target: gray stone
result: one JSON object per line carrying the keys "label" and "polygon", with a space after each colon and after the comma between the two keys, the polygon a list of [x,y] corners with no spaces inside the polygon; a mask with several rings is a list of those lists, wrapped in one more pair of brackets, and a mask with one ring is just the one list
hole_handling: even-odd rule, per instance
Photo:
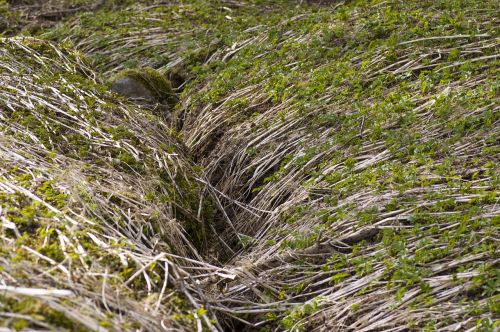
{"label": "gray stone", "polygon": [[132,102],[141,107],[149,109],[155,114],[160,116],[166,119],[170,119],[172,111],[178,101],[170,81],[162,74],[152,68],[147,67],[143,68],[127,70],[117,75],[112,80],[110,90],[127,98]]}
{"label": "gray stone", "polygon": [[133,77],[126,76],[118,79],[112,83],[111,88],[112,91],[123,96],[127,98],[152,104],[156,103],[156,97],[152,94],[150,90],[143,81]]}

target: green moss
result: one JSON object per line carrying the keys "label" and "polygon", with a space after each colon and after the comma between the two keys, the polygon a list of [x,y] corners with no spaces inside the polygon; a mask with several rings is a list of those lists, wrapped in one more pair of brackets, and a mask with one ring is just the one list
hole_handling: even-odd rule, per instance
{"label": "green moss", "polygon": [[171,82],[167,78],[167,77],[158,71],[150,67],[145,68],[131,69],[122,72],[114,76],[110,81],[115,81],[127,77],[132,78],[143,83],[145,87],[149,90],[156,99],[161,102],[166,102],[170,107],[174,106],[178,102],[178,98],[173,90]]}
{"label": "green moss", "polygon": [[53,327],[57,326],[65,331],[76,331],[80,332],[87,331],[87,328],[80,323],[67,317],[65,314],[50,307],[50,305],[41,300],[35,298],[27,297],[17,299],[3,295],[1,295],[0,300],[4,306],[4,310],[10,312],[22,315],[27,315],[31,320],[15,318],[11,322],[9,327],[19,331],[29,327],[33,328],[40,325],[34,324],[32,323],[38,321]]}

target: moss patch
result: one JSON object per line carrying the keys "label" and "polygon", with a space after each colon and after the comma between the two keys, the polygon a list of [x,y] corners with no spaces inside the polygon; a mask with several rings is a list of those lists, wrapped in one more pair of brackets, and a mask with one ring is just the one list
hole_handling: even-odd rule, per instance
{"label": "moss patch", "polygon": [[[144,87],[148,93],[145,93],[145,98],[149,98],[149,92],[152,98],[158,103],[167,106],[170,110],[174,108],[178,100],[171,83],[165,76],[158,71],[149,67],[144,68],[127,70],[116,75],[111,80],[112,84],[118,84],[124,82],[124,79],[128,79],[132,81],[128,84],[140,83],[136,90],[140,89],[140,85]],[[120,89],[118,88],[115,90],[120,93]],[[126,96],[129,91],[123,94]],[[132,91],[133,93],[137,93],[137,91]]]}

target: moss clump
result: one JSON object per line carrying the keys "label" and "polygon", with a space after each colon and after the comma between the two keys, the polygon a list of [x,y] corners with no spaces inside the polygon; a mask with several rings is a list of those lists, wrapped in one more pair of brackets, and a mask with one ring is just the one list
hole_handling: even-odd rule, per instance
{"label": "moss clump", "polygon": [[111,81],[116,82],[128,78],[141,83],[158,103],[164,104],[172,108],[179,101],[172,87],[171,83],[163,74],[151,67],[144,68],[127,70],[116,75]]}
{"label": "moss clump", "polygon": [[0,296],[0,300],[8,310],[9,312],[19,314],[14,318],[5,324],[17,331],[25,330],[30,324],[30,322],[36,326],[40,326],[53,328],[56,326],[64,331],[87,331],[88,329],[83,325],[67,316],[62,312],[53,309],[45,301],[30,297],[27,297],[19,299],[12,298],[4,294]]}

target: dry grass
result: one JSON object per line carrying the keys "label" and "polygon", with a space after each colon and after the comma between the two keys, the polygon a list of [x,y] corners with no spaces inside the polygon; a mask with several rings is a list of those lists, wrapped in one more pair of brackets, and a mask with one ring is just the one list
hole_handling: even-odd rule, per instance
{"label": "dry grass", "polygon": [[[190,200],[199,198],[198,188],[192,176],[193,172],[182,150],[181,143],[167,134],[169,129],[157,119],[129,105],[113,101],[117,97],[104,92],[92,71],[83,62],[78,54],[32,38],[1,39],[0,62],[1,91],[0,120],[0,177],[0,217],[2,221],[2,293],[3,311],[16,310],[29,312],[31,306],[48,316],[44,321],[32,320],[32,328],[55,328],[64,324],[51,317],[43,307],[59,313],[78,328],[93,330],[132,330],[137,324],[146,330],[158,330],[162,325],[177,329],[204,324],[214,329],[212,312],[201,317],[193,316],[191,323],[182,317],[203,306],[195,281],[208,275],[221,273],[222,269],[203,262],[185,230],[185,224],[175,218],[190,212]],[[8,321],[26,319],[15,314],[3,317]]]}
{"label": "dry grass", "polygon": [[[325,90],[317,101],[319,105],[304,114],[301,100],[291,93],[276,104],[265,89],[269,82],[265,79],[256,84],[239,86],[213,104],[206,104],[193,110],[185,128],[186,142],[190,148],[201,156],[208,177],[221,196],[222,206],[232,227],[223,227],[225,242],[251,237],[250,244],[235,252],[228,252],[232,257],[226,266],[233,266],[240,278],[229,284],[222,294],[214,294],[214,300],[225,304],[216,308],[233,317],[251,313],[260,318],[247,323],[255,327],[267,325],[277,317],[288,321],[286,328],[291,330],[344,331],[393,331],[428,328],[446,331],[475,329],[478,321],[494,322],[493,306],[498,300],[493,293],[478,289],[478,282],[487,275],[495,279],[490,286],[497,291],[498,239],[498,189],[497,174],[498,154],[484,152],[498,146],[498,116],[494,116],[488,128],[471,130],[458,140],[452,140],[458,120],[499,114],[498,94],[478,105],[474,101],[463,109],[453,97],[450,108],[456,110],[444,119],[438,117],[435,104],[450,96],[479,95],[490,87],[498,60],[498,39],[488,33],[475,35],[444,35],[403,41],[396,47],[397,61],[386,65],[389,49],[382,47],[370,53],[369,64],[364,56],[350,58],[352,68],[363,68],[363,85],[368,86],[378,79],[391,76],[408,84],[401,96],[413,107],[404,112],[412,121],[410,132],[419,134],[409,145],[424,146],[431,142],[442,142],[443,149],[424,162],[402,155],[408,145],[394,148],[384,136],[374,140],[370,110],[382,102],[381,98],[364,93],[356,102],[369,108],[365,116],[361,116],[348,97],[339,101],[337,85]],[[480,63],[467,79],[455,74],[450,81],[423,93],[418,73],[425,71],[443,72],[466,64]],[[316,37],[312,33],[298,34],[291,30],[282,32],[286,37],[274,49],[309,43]],[[386,133],[399,132],[401,120],[388,117],[380,129]],[[264,34],[241,42],[242,47],[265,44],[268,37]],[[324,114],[337,115],[340,122],[326,125],[313,123]],[[358,131],[347,141],[335,135],[345,126]],[[401,86],[383,88],[383,97],[400,93]],[[395,254],[385,241],[401,242],[404,249]],[[489,26],[491,17],[476,17],[478,26]],[[291,60],[288,66],[290,72],[298,71],[302,63]],[[451,161],[449,173],[439,174],[440,167]],[[409,172],[403,182],[394,175],[400,170]],[[243,99],[249,102],[244,108],[234,108],[235,102]],[[454,59],[447,55],[458,49],[464,58]],[[330,63],[316,65],[315,71],[328,70]],[[355,118],[355,124],[341,123],[342,118]],[[395,201],[399,207],[392,211],[386,208]],[[248,119],[248,110],[261,113]],[[436,208],[450,200],[452,207]],[[418,283],[406,281],[413,276],[418,275]],[[423,213],[428,219],[423,223],[418,221]],[[271,62],[263,70],[280,65]],[[331,174],[339,174],[338,180],[332,181]],[[477,206],[490,193],[492,198]],[[231,52],[219,55],[223,60]],[[213,81],[204,88],[209,92]],[[266,58],[266,53],[254,58]]]}
{"label": "dry grass", "polygon": [[[319,331],[494,330],[498,325],[498,162],[498,40],[494,4],[473,2],[460,16],[452,9],[422,2],[408,4],[404,11],[395,3],[292,7],[286,15],[269,11],[269,24],[239,25],[230,45],[202,43],[218,29],[182,28],[186,20],[198,21],[196,5],[182,3],[170,12],[160,4],[132,6],[116,15],[105,41],[101,33],[81,33],[82,15],[43,36],[72,43],[97,62],[107,76],[134,64],[170,68],[181,66],[189,76],[178,109],[183,116],[182,139],[158,119],[111,96],[79,54],[35,39],[3,39],[0,54],[0,205],[3,226],[1,288],[6,299],[23,304],[28,295],[85,329],[202,330],[267,330]],[[39,320],[6,300],[2,316],[9,322],[25,321],[30,327],[53,329],[58,323]],[[252,3],[224,2],[221,31],[228,32],[227,17],[252,8]],[[34,210],[31,220],[23,220],[16,211],[28,212]],[[141,14],[140,24],[129,19],[135,11]],[[191,155],[204,167],[201,171],[189,161]],[[183,50],[204,55],[188,59]],[[440,28],[425,30],[425,22]],[[328,38],[327,31],[342,31]],[[172,18],[171,27],[161,23]]]}

